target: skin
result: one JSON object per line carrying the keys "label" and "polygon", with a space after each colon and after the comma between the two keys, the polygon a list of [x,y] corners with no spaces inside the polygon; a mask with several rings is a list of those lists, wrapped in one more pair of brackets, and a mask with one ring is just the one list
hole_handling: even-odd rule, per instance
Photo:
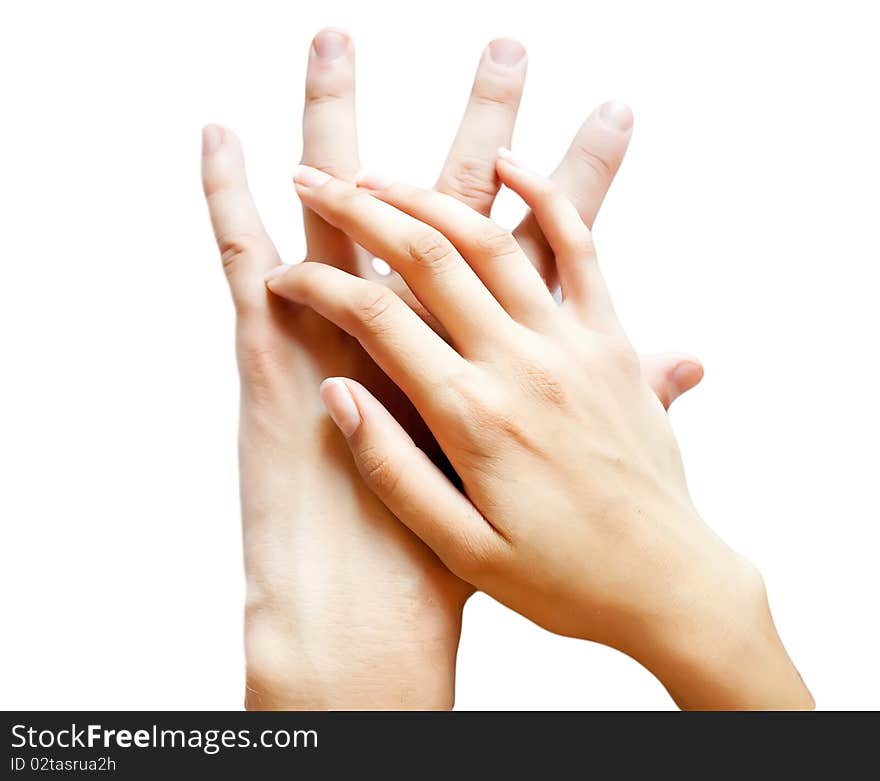
{"label": "skin", "polygon": [[654,672],[683,709],[812,708],[813,701],[777,636],[758,570],[722,542],[699,517],[689,497],[679,450],[663,407],[641,373],[638,359],[619,324],[597,264],[591,233],[558,185],[520,165],[507,150],[501,150],[496,169],[503,183],[518,193],[532,210],[553,251],[564,300],[558,307],[514,236],[450,197],[365,174],[356,186],[305,167],[294,177],[303,203],[397,269],[411,289],[440,322],[450,338],[443,341],[393,292],[324,265],[279,266],[267,275],[268,288],[283,299],[308,306],[353,336],[413,402],[461,479],[463,493],[452,484],[368,390],[348,377],[325,381],[321,396],[350,447],[364,481],[395,515],[432,548],[450,571],[552,632],[599,642],[625,652]]}
{"label": "skin", "polygon": [[[280,261],[249,194],[240,144],[229,129],[211,125],[204,130],[202,165],[204,191],[236,311],[236,347],[241,380],[240,449],[241,496],[247,595],[245,630],[248,708],[449,708],[453,703],[455,662],[463,605],[474,587],[451,573],[429,547],[396,519],[361,479],[342,439],[328,419],[318,389],[326,376],[345,375],[368,387],[429,457],[444,462],[433,436],[408,400],[350,335],[324,318],[267,293],[262,277]],[[493,165],[497,146],[509,143],[525,76],[525,53],[516,41],[493,41],[482,55],[466,113],[436,187],[480,215],[488,215],[500,184]],[[334,29],[320,32],[310,48],[303,127],[303,162],[351,182],[359,171],[354,110],[354,48],[348,36]],[[588,117],[553,178],[579,204],[580,218],[591,225],[623,156],[631,133],[632,118],[627,107],[610,103]],[[378,277],[372,270],[369,253],[311,208],[303,209],[308,266],[351,274],[393,293],[444,337],[446,332],[412,294],[400,276]],[[700,380],[703,370],[690,356],[673,354],[644,359],[644,370],[664,406]],[[515,233],[531,261],[551,285],[557,276],[553,255],[534,217],[529,215]]]}

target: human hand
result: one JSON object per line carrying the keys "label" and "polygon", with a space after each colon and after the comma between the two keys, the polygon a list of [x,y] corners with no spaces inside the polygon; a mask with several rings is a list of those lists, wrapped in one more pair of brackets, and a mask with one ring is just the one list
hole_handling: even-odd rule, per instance
{"label": "human hand", "polygon": [[[452,196],[488,217],[501,184],[494,167],[497,148],[510,145],[525,79],[527,60],[523,45],[509,39],[495,39],[483,52],[462,121],[434,189]],[[303,128],[304,149],[301,163],[351,182],[359,170],[354,109],[354,46],[342,31],[327,29],[317,35],[310,54]],[[551,177],[575,205],[582,220],[591,229],[626,152],[632,134],[633,116],[628,106],[613,100],[596,108],[586,119]],[[304,206],[307,247],[306,259],[330,264],[389,287],[444,337],[443,328],[420,303],[397,273],[382,277],[374,271],[371,254]],[[681,353],[662,353],[642,357],[643,373],[665,407],[701,381],[704,370],[695,357]],[[513,236],[552,291],[558,286],[558,275],[553,255],[535,217],[530,211],[513,231]],[[382,392],[397,398],[382,398],[399,419],[402,415],[419,445],[433,455],[434,447],[396,389],[388,385]]]}
{"label": "human hand", "polygon": [[[242,386],[240,436],[241,494],[247,588],[246,643],[249,707],[447,707],[452,703],[455,659],[463,603],[473,588],[451,574],[427,548],[389,513],[360,479],[342,442],[328,426],[317,388],[323,377],[343,373],[371,388],[426,453],[439,460],[437,445],[407,400],[352,338],[309,310],[294,310],[265,292],[263,273],[278,262],[278,255],[262,225],[248,189],[240,145],[230,130],[211,126],[205,130],[203,169],[205,191],[237,314],[237,350]],[[482,56],[468,108],[437,186],[487,215],[499,185],[494,169],[495,148],[510,139],[525,74],[524,51],[513,41],[493,41]],[[354,57],[351,39],[335,30],[320,32],[310,50],[303,127],[303,161],[351,180],[359,169],[354,112]],[[631,116],[625,107],[611,104],[594,112],[579,132],[555,175],[591,224],[622,158],[630,135]],[[308,260],[332,264],[392,288],[427,317],[398,276],[378,277],[372,270],[370,255],[308,208],[304,212]],[[656,391],[665,404],[700,380],[701,367],[686,356],[672,355],[646,359]],[[553,285],[554,261],[534,217],[526,217],[516,234],[534,262]]]}
{"label": "human hand", "polygon": [[453,572],[551,631],[604,643],[625,652],[654,671],[680,705],[687,708],[810,707],[813,702],[777,638],[758,571],[730,549],[701,521],[689,497],[678,449],[667,418],[617,320],[598,268],[589,230],[555,185],[520,165],[507,153],[497,163],[498,174],[532,209],[555,256],[564,299],[558,307],[514,238],[474,211],[445,196],[366,175],[358,188],[307,167],[297,172],[297,191],[306,206],[394,267],[451,337],[445,343],[388,289],[315,263],[276,268],[266,277],[269,288],[280,297],[310,307],[355,337],[412,401],[461,478],[465,495],[454,488],[371,393],[348,377],[328,380],[322,390],[327,407],[349,444],[364,480],[399,519],[421,537]]}

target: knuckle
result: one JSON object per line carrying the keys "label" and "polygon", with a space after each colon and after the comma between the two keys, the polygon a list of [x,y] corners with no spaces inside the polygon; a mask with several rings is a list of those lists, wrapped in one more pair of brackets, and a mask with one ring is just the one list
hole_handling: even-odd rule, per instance
{"label": "knuckle", "polygon": [[325,75],[321,78],[314,74],[310,74],[306,81],[305,100],[306,107],[313,107],[345,101],[351,98],[354,86],[353,72],[346,70]]}
{"label": "knuckle", "polygon": [[494,81],[480,84],[472,93],[472,100],[475,105],[501,111],[508,112],[512,111],[518,103],[520,91],[516,84],[506,81]]}
{"label": "knuckle", "polygon": [[595,258],[595,248],[591,231],[584,225],[582,230],[578,230],[569,237],[568,244],[569,251],[581,258]]}
{"label": "knuckle", "polygon": [[610,162],[601,154],[584,141],[579,140],[575,144],[574,152],[578,160],[588,168],[592,170],[602,181],[610,181],[613,177],[615,172]]}
{"label": "knuckle", "polygon": [[256,254],[264,243],[256,233],[238,231],[222,233],[216,237],[224,270],[229,274],[244,261]]}
{"label": "knuckle", "polygon": [[335,90],[329,90],[323,87],[319,87],[315,86],[306,90],[305,103],[306,107],[310,108],[336,102],[343,100],[345,96],[341,91]]}
{"label": "knuckle", "polygon": [[517,254],[520,250],[519,245],[511,233],[494,223],[489,222],[476,237],[475,243],[478,250],[492,257],[499,258]]}
{"label": "knuckle", "polygon": [[479,375],[471,368],[454,374],[447,379],[446,386],[455,399],[466,407],[478,405],[484,397],[486,391],[481,387],[483,383]]}
{"label": "knuckle", "polygon": [[541,196],[546,203],[553,208],[554,212],[562,216],[565,230],[560,241],[562,250],[577,257],[587,257],[596,255],[591,232],[584,222],[573,201],[554,183],[548,179],[542,185]]}
{"label": "knuckle", "polygon": [[570,211],[573,206],[570,200],[563,192],[559,186],[551,178],[545,178],[536,185],[537,200],[558,212],[565,212]]}
{"label": "knuckle", "polygon": [[489,385],[478,374],[467,372],[455,376],[450,379],[448,387],[454,398],[454,408],[459,410],[465,424],[462,428],[466,449],[471,452],[482,454],[493,450],[493,443],[499,435],[512,438],[521,442],[526,438],[524,429],[513,407],[503,395],[492,390]]}
{"label": "knuckle", "polygon": [[444,559],[444,563],[448,566],[450,570],[463,579],[472,583],[481,579],[491,572],[495,564],[495,555],[491,545],[480,536],[472,534],[460,534],[451,554]]}
{"label": "knuckle", "polygon": [[449,164],[444,172],[443,183],[443,189],[463,201],[484,211],[498,193],[499,185],[493,162],[477,157],[467,156],[456,159]]}
{"label": "knuckle", "polygon": [[521,386],[528,394],[542,403],[561,407],[565,405],[568,399],[564,384],[561,380],[561,373],[552,361],[546,358],[528,359],[522,362],[518,368],[518,374]]}
{"label": "knuckle", "polygon": [[396,303],[396,295],[389,289],[384,286],[376,284],[364,285],[364,289],[356,303],[354,309],[355,317],[360,323],[371,331],[379,331],[383,329],[389,313]]}
{"label": "knuckle", "polygon": [[363,448],[358,455],[358,462],[360,471],[364,479],[373,489],[376,493],[386,498],[394,495],[399,485],[400,479],[399,470],[395,469],[389,459],[374,446],[370,445]]}
{"label": "knuckle", "polygon": [[312,107],[343,100],[346,96],[346,90],[338,85],[331,87],[324,83],[317,83],[309,81],[306,86],[305,103],[306,107]]}
{"label": "knuckle", "polygon": [[409,241],[406,248],[406,252],[409,258],[418,266],[435,271],[442,269],[449,263],[455,252],[453,245],[439,232],[431,230],[419,234]]}
{"label": "knuckle", "polygon": [[481,69],[475,81],[471,94],[471,100],[474,105],[505,112],[512,112],[517,107],[522,93],[523,83],[522,76],[514,73],[506,72],[502,75],[491,71]]}

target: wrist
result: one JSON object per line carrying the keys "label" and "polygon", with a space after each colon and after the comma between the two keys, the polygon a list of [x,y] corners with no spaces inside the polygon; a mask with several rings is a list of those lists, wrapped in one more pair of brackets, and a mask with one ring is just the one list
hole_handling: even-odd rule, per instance
{"label": "wrist", "polygon": [[772,618],[762,576],[752,564],[722,544],[723,550],[700,565],[701,572],[688,579],[677,605],[653,633],[653,645],[640,661],[659,678],[682,710],[790,710],[813,709],[814,702],[779,638]]}
{"label": "wrist", "polygon": [[[427,622],[420,628],[425,632],[397,638],[396,642],[379,642],[379,638],[353,634],[324,620],[290,620],[297,612],[269,604],[250,602],[247,607],[245,624],[246,682],[245,707],[249,710],[449,710],[454,704],[455,662],[461,615],[449,615],[442,626],[430,626]],[[340,642],[339,634],[346,636],[345,642]]]}

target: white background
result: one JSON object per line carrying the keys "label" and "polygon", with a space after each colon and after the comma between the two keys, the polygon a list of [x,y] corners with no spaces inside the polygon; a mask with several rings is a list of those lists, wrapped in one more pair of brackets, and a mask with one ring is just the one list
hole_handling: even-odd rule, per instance
{"label": "white background", "polygon": [[[289,178],[300,152],[300,112],[307,49],[316,30],[331,23],[351,30],[357,44],[362,161],[366,166],[427,185],[432,183],[452,139],[482,47],[499,34],[520,38],[530,51],[530,74],[514,144],[517,155],[542,170],[554,167],[584,115],[611,96],[633,105],[637,123],[631,151],[595,228],[602,259],[623,322],[640,350],[686,349],[704,358],[706,382],[672,410],[695,499],[705,518],[764,572],[780,632],[821,708],[880,708],[878,597],[878,293],[880,178],[877,27],[868,3],[615,3],[509,2],[4,3],[0,25],[0,63],[3,75],[0,168],[2,384],[0,388],[0,601],[0,706],[23,708],[237,708],[242,700],[241,569],[235,441],[238,388],[232,349],[233,317],[198,183],[200,127],[207,122],[227,123],[244,139],[255,197],[277,242],[290,259],[303,252],[299,211]],[[606,648],[551,636],[479,595],[467,607],[459,664],[458,707],[671,708],[665,690],[634,662]],[[499,204],[498,219],[512,225],[520,207],[506,195]]]}

